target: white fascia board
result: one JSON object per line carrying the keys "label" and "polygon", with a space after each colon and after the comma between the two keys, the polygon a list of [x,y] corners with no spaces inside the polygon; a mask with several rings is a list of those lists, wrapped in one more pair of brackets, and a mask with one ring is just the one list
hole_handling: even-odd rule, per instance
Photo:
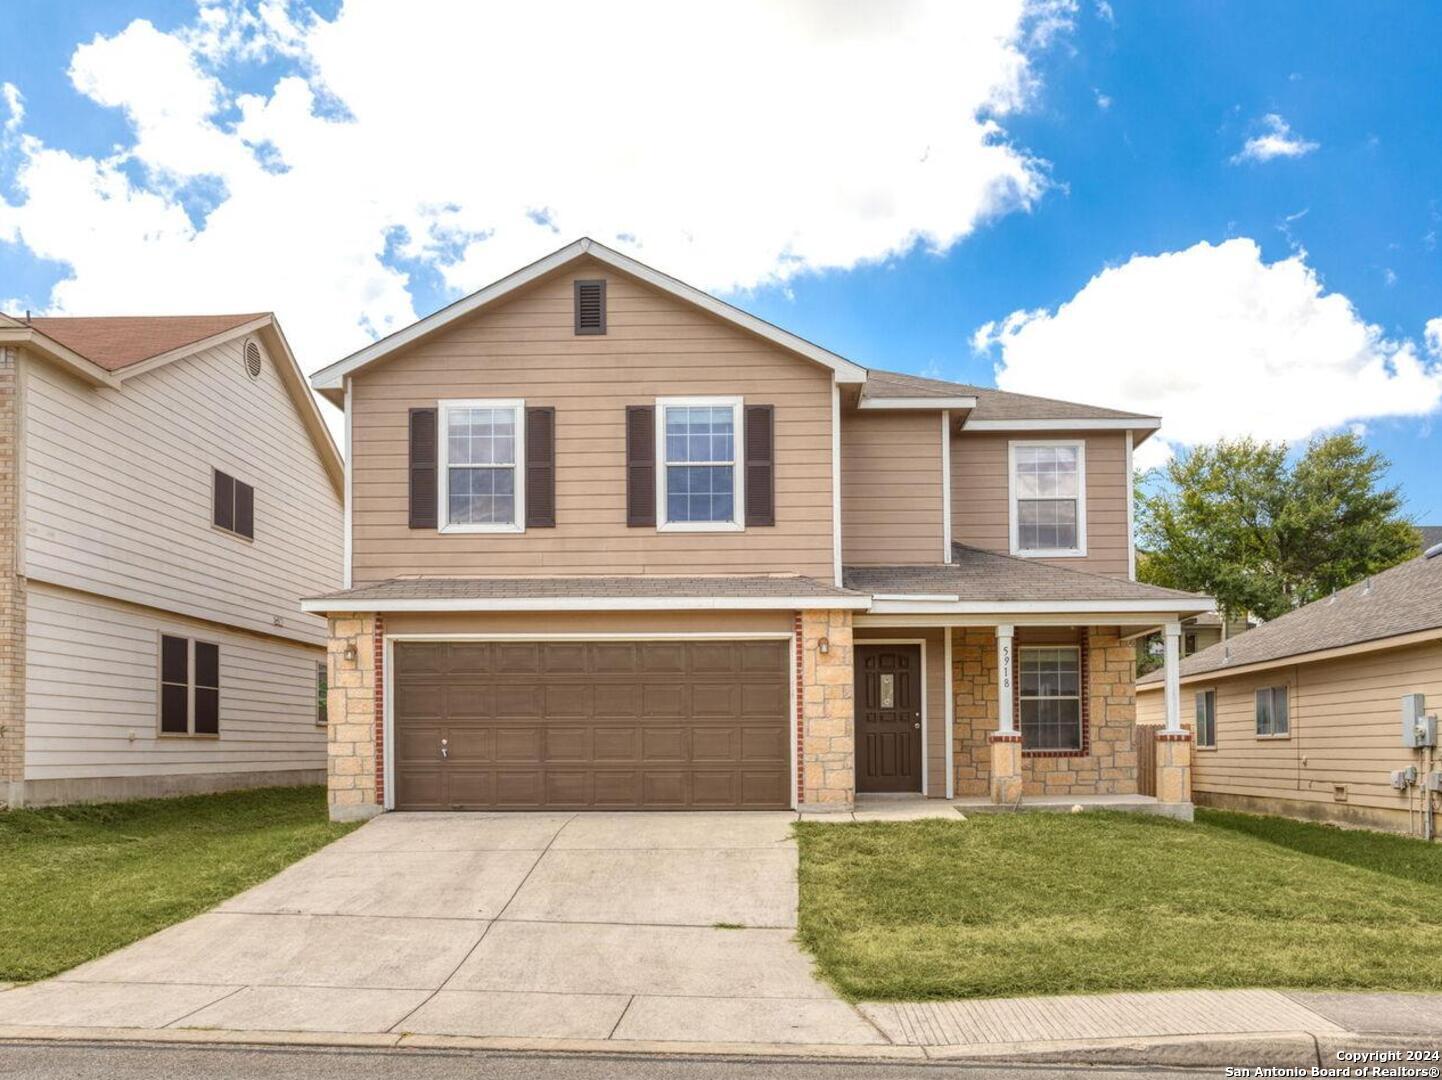
{"label": "white fascia board", "polygon": [[0,344],[22,347],[66,369],[92,386],[119,387],[120,381],[116,374],[108,371],[87,358],[63,345],[29,325],[2,325],[0,329]]}
{"label": "white fascia board", "polygon": [[463,612],[586,611],[749,610],[866,610],[871,604],[870,597],[799,597],[613,597],[466,599],[339,600],[307,599],[301,602],[302,611],[314,614],[360,612]]}
{"label": "white fascia board", "polygon": [[590,239],[582,238],[383,339],[315,373],[310,380],[316,390],[340,390],[345,376],[370,363],[492,303],[586,254],[609,266],[705,310],[714,315],[832,370],[838,383],[863,384],[868,374],[865,368]]}
{"label": "white fascia board", "polygon": [[1209,598],[1162,600],[1132,600],[978,601],[940,601],[918,596],[884,600],[878,595],[869,610],[870,614],[976,614],[1018,616],[1037,614],[1087,614],[1104,613],[1162,615],[1175,615],[1206,610],[1215,603]]}
{"label": "white fascia board", "polygon": [[881,398],[862,396],[857,407],[862,410],[969,410],[977,407],[977,400],[974,396],[897,398]]}
{"label": "white fascia board", "polygon": [[1138,430],[1154,431],[1161,427],[1161,419],[1154,417],[1133,418],[1103,418],[984,420],[966,419],[961,424],[962,430],[979,432],[1002,431],[1041,431]]}
{"label": "white fascia board", "polygon": [[942,593],[930,594],[914,594],[876,593],[871,595],[873,602],[880,601],[927,602],[948,603],[957,603],[960,599],[959,595]]}

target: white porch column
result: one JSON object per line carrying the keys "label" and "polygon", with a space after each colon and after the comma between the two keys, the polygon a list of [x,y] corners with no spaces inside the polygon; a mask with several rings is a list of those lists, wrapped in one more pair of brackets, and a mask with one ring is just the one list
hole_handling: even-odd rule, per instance
{"label": "white porch column", "polygon": [[998,625],[996,629],[998,666],[998,695],[999,717],[997,733],[1010,735],[1016,732],[1014,718],[1015,714],[1013,700],[1013,647],[1014,625]]}
{"label": "white porch column", "polygon": [[1183,731],[1181,719],[1179,670],[1181,629],[1179,621],[1172,621],[1164,624],[1164,682],[1165,732],[1174,733]]}

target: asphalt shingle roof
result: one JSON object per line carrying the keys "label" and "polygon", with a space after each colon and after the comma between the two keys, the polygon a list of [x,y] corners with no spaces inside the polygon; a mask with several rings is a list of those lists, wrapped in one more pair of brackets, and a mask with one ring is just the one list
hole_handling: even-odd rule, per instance
{"label": "asphalt shingle roof", "polygon": [[978,405],[969,413],[968,420],[1057,419],[1134,419],[1140,421],[1153,421],[1157,418],[1141,414],[1002,391],[996,389],[871,369],[863,390],[863,397],[876,399],[975,396]]}
{"label": "asphalt shingle roof", "polygon": [[115,371],[232,329],[262,317],[263,313],[182,316],[51,317],[33,317],[28,324],[36,330],[108,371]]}
{"label": "asphalt shingle roof", "polygon": [[[1180,675],[1186,676],[1271,661],[1418,632],[1442,628],[1442,556],[1431,558],[1418,557],[1279,617],[1238,636],[1195,653],[1180,663]],[[1161,682],[1162,672],[1154,672],[1139,680],[1139,685]]]}
{"label": "asphalt shingle roof", "polygon": [[857,594],[805,576],[775,575],[668,577],[664,576],[612,576],[456,578],[413,578],[393,579],[314,597],[318,601],[487,600],[533,599],[691,597],[708,598],[760,598],[783,597],[829,598],[849,597]]}
{"label": "asphalt shingle roof", "polygon": [[843,580],[847,588],[869,594],[920,594],[957,595],[961,601],[1038,601],[1115,600],[1196,601],[1196,595],[986,551],[954,543],[951,565],[846,567]]}

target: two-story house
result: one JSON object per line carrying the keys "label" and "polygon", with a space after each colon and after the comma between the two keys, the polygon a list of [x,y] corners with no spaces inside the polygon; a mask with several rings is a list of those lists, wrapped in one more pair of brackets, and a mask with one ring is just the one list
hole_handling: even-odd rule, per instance
{"label": "two-story house", "polygon": [[[868,369],[584,238],[313,375],[314,387],[346,410],[346,589],[303,605],[331,618],[331,812],[354,818],[389,809],[520,809],[845,808],[869,793],[993,797],[1135,793],[1133,638],[1164,625],[1174,685],[1179,619],[1213,606],[1208,599],[1135,583],[1131,539],[1131,450],[1160,426],[1157,418]],[[1187,747],[1173,696],[1159,764],[1160,796],[1188,812]]]}
{"label": "two-story house", "polygon": [[300,610],[299,599],[342,584],[344,466],[309,388],[272,315],[237,316],[0,319],[0,801],[11,806],[119,799],[321,781],[325,766],[325,622]]}

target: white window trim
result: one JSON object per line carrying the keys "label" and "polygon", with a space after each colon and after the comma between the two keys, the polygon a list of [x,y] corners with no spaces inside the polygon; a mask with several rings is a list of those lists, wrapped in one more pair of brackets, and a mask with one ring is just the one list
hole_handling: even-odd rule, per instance
{"label": "white window trim", "polygon": [[[1078,728],[1078,743],[1077,747],[1043,748],[1024,748],[1022,753],[1065,754],[1081,756],[1086,745],[1086,716],[1082,703],[1084,699],[1083,686],[1085,677],[1082,667],[1082,651],[1080,645],[1068,643],[1049,644],[1042,642],[1024,645],[1015,645],[1017,680],[1015,692],[1017,705],[1016,730],[1019,735],[1023,731],[1022,714],[1025,701],[1065,700],[1077,702]],[[1077,659],[1078,691],[1077,695],[1026,695],[1022,694],[1020,678],[1023,653],[1042,650],[1067,650],[1075,653]]]}
{"label": "white window trim", "polygon": [[[1216,687],[1197,687],[1194,692],[1193,708],[1194,712],[1194,739],[1195,747],[1199,750],[1215,751],[1217,747],[1218,697]],[[1196,699],[1205,694],[1210,694],[1212,702],[1212,719],[1211,742],[1205,744],[1201,740],[1201,725],[1197,721],[1195,715]]]}
{"label": "white window trim", "polygon": [[[525,533],[525,450],[526,442],[525,419],[525,401],[521,399],[452,399],[438,401],[438,520],[441,533]],[[449,518],[449,410],[464,408],[511,409],[514,414],[515,446],[514,521],[507,523],[450,523]]]}
{"label": "white window trim", "polygon": [[[1254,711],[1253,720],[1254,732],[1256,727],[1256,695],[1264,691],[1272,695],[1273,704],[1271,721],[1272,731],[1254,733],[1257,740],[1289,740],[1291,736],[1291,722],[1292,716],[1291,699],[1291,686],[1287,683],[1270,683],[1264,686],[1256,686],[1253,690],[1253,701]],[[1274,705],[1278,691],[1282,694],[1288,716],[1287,731],[1277,732]]]}
{"label": "white window trim", "polygon": [[[655,410],[656,514],[657,532],[744,532],[745,466],[744,419],[743,398],[736,396],[707,396],[703,397],[667,397],[655,399]],[[667,467],[665,447],[665,416],[667,407],[715,407],[730,406],[733,412],[733,519],[728,522],[672,522],[667,519]]]}
{"label": "white window trim", "polygon": [[[1012,555],[1025,558],[1052,558],[1085,557],[1087,553],[1086,445],[1084,440],[1076,439],[1059,440],[1010,440],[1008,444],[1008,484],[1009,547]],[[1076,499],[1077,505],[1077,546],[1073,548],[1043,549],[1021,549],[1019,542],[1018,496],[1016,482],[1016,452],[1019,447],[1065,447],[1077,450],[1078,483]]]}

